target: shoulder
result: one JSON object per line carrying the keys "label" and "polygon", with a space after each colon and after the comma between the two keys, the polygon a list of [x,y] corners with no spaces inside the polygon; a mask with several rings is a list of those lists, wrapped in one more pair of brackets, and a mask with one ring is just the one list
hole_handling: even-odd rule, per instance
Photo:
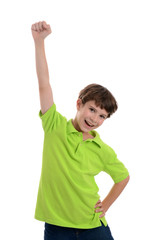
{"label": "shoulder", "polygon": [[62,125],[66,126],[67,122],[67,118],[57,111],[56,105],[54,102],[53,105],[48,109],[47,110],[43,115],[40,109],[39,113],[39,117],[40,117],[42,121],[42,125],[44,130],[47,134],[47,132],[52,132],[52,131],[57,129],[57,128],[64,126]]}
{"label": "shoulder", "polygon": [[98,141],[101,146],[101,150],[103,154],[107,154],[107,157],[109,155],[113,157],[113,156],[117,155],[116,154],[113,148],[112,147],[102,140],[98,132],[94,130],[94,131],[96,135],[96,137]]}

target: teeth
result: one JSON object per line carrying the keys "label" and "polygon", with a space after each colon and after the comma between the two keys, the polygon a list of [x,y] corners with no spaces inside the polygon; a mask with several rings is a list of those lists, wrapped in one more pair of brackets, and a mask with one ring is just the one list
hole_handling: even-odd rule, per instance
{"label": "teeth", "polygon": [[88,121],[85,120],[89,126],[93,127],[95,125],[91,125]]}

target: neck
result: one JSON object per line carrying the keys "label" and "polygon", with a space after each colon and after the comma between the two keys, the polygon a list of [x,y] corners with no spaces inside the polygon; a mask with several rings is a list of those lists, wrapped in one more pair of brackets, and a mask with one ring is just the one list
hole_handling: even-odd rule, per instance
{"label": "neck", "polygon": [[77,122],[76,118],[74,119],[72,119],[72,123],[75,129],[80,132],[81,130],[79,127],[78,123]]}

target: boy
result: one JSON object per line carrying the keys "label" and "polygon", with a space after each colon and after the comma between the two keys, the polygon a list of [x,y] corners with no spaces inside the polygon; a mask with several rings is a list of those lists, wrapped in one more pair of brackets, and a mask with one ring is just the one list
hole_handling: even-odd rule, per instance
{"label": "boy", "polygon": [[[78,239],[82,240],[86,239],[90,240],[113,239],[104,215],[115,200],[116,200],[127,184],[129,180],[129,175],[128,171],[123,164],[118,160],[114,150],[102,141],[99,135],[94,129],[98,128],[108,118],[117,110],[117,104],[115,99],[111,93],[101,85],[95,84],[91,84],[82,89],[77,100],[77,113],[74,119],[70,119],[69,121],[56,110],[56,106],[53,100],[52,90],[49,81],[49,76],[47,63],[45,55],[44,40],[51,32],[50,26],[44,21],[33,24],[31,28],[35,45],[36,65],[37,74],[39,85],[39,89],[41,109],[39,115],[42,120],[42,124],[44,132],[43,161],[35,214],[36,219],[45,222],[45,232],[44,236],[45,240],[57,239]],[[93,177],[102,171],[107,172],[113,179],[114,185],[105,199],[101,202],[97,193],[99,189]]]}

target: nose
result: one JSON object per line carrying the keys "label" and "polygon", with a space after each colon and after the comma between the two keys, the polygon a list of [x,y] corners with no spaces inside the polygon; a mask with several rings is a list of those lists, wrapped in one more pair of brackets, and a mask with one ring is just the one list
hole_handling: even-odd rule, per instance
{"label": "nose", "polygon": [[98,121],[98,116],[94,115],[96,116],[93,116],[90,118],[93,124],[97,123],[96,124],[99,122]]}

